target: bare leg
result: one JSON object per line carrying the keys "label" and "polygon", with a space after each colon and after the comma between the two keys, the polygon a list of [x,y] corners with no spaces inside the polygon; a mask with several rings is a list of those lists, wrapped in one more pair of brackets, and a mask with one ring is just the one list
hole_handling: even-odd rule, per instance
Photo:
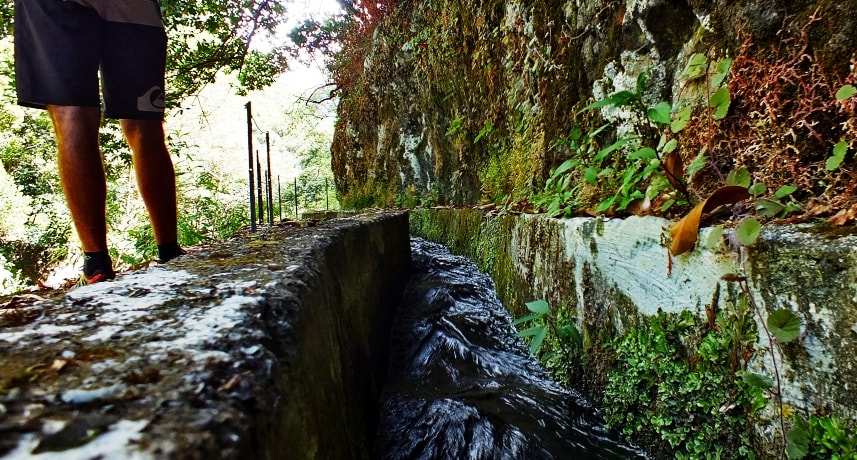
{"label": "bare leg", "polygon": [[104,168],[98,142],[98,135],[101,119],[101,109],[96,107],[48,106],[48,111],[54,126],[58,148],[58,166],[61,184],[71,216],[85,252],[107,251],[106,232],[106,184]]}
{"label": "bare leg", "polygon": [[162,120],[138,120],[122,119],[120,123],[129,145],[132,149],[138,187],[147,208],[157,244],[175,243],[177,239],[177,210],[175,177],[174,168],[166,146]]}

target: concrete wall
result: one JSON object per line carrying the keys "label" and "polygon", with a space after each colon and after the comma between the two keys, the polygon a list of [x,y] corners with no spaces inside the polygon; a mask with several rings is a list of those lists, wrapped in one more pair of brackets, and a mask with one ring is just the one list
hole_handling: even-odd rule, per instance
{"label": "concrete wall", "polygon": [[32,303],[33,297],[22,297],[15,306],[0,311],[0,458],[38,458],[40,454],[60,453],[65,458],[368,458],[375,433],[380,386],[385,370],[391,317],[409,273],[410,255],[407,214],[371,214],[323,222],[308,228],[266,228],[191,253],[164,266],[124,274],[115,281],[75,289],[59,300]]}
{"label": "concrete wall", "polygon": [[[723,280],[724,274],[747,276],[751,292],[763,315],[782,307],[793,311],[801,320],[800,339],[775,349],[784,379],[783,396],[786,407],[804,414],[826,409],[853,422],[857,420],[857,400],[854,390],[857,374],[857,233],[852,229],[827,229],[817,225],[765,226],[758,242],[749,249],[730,242],[732,230],[720,227],[701,230],[699,246],[688,254],[670,258],[664,240],[671,222],[660,218],[597,219],[589,218],[555,219],[531,215],[489,217],[480,211],[443,209],[411,211],[411,233],[448,245],[455,252],[469,256],[494,278],[501,301],[514,313],[522,315],[525,302],[545,298],[553,307],[564,305],[576,313],[577,326],[594,340],[612,337],[657,311],[678,312],[687,308],[705,320],[707,308],[722,308],[725,302],[734,301],[738,290],[734,283]],[[762,338],[749,368],[769,376],[774,376],[766,335],[759,333]],[[769,440],[773,439],[774,423],[761,422],[759,432]],[[593,343],[592,351],[604,343]]]}

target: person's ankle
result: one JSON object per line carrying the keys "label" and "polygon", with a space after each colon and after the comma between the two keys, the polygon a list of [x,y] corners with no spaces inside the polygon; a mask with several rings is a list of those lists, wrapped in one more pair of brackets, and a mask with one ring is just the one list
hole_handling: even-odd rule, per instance
{"label": "person's ankle", "polygon": [[84,252],[84,260],[83,273],[86,278],[89,279],[98,274],[110,277],[115,276],[113,271],[112,260],[107,250],[102,251],[92,252]]}
{"label": "person's ankle", "polygon": [[162,244],[157,246],[158,252],[158,263],[164,263],[176,258],[187,253],[187,252],[180,247],[176,241],[172,243]]}

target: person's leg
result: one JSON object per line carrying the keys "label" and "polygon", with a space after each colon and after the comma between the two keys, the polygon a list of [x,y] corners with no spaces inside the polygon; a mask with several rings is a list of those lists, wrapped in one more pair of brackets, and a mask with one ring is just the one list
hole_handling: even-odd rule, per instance
{"label": "person's leg", "polygon": [[101,110],[96,107],[82,107],[49,105],[48,110],[54,126],[58,149],[58,165],[61,184],[74,224],[85,252],[107,251],[106,226],[106,185],[104,168],[98,142],[98,135],[101,119]]}
{"label": "person's leg", "polygon": [[[133,161],[139,190],[147,208],[157,244],[161,247],[177,244],[177,212],[175,174],[174,169],[165,141],[163,122],[158,120],[141,120],[121,119],[120,123],[133,154]],[[178,254],[160,254],[160,259],[167,260],[179,255]]]}
{"label": "person's leg", "polygon": [[103,162],[98,142],[98,135],[101,119],[101,112],[99,107],[88,107],[48,105],[47,108],[54,126],[58,150],[58,167],[61,184],[73,222],[84,250],[84,278],[88,284],[115,277],[107,245],[106,208],[106,182]]}

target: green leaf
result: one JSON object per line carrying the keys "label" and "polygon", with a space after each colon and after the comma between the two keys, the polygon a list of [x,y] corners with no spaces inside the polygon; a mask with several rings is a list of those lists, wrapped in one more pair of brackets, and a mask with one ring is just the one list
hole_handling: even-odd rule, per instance
{"label": "green leaf", "polygon": [[516,336],[523,338],[530,337],[534,336],[541,332],[541,330],[547,327],[544,325],[537,325],[521,331],[517,332]]}
{"label": "green leaf", "polygon": [[767,199],[759,199],[756,203],[755,208],[758,214],[763,217],[773,217],[777,215],[786,209],[784,205],[778,201]]}
{"label": "green leaf", "polygon": [[744,167],[734,169],[728,174],[726,182],[727,182],[727,185],[735,185],[745,187],[749,187],[751,179],[749,171]]}
{"label": "green leaf", "polygon": [[727,58],[722,60],[717,63],[716,70],[717,71],[712,78],[711,83],[712,88],[717,87],[724,81],[728,74],[732,65],[733,61]]}
{"label": "green leaf", "polygon": [[594,162],[600,163],[608,155],[614,151],[620,149],[625,145],[633,140],[638,139],[635,137],[625,137],[618,140],[609,146],[602,149],[598,152],[594,158]]}
{"label": "green leaf", "polygon": [[851,97],[857,93],[857,88],[850,84],[842,86],[837,92],[835,96],[838,101],[843,101]]}
{"label": "green leaf", "polygon": [[741,222],[737,229],[737,237],[740,243],[745,246],[751,246],[756,242],[761,230],[761,224],[755,218],[748,218]]}
{"label": "green leaf", "polygon": [[533,337],[530,345],[530,353],[534,355],[538,352],[547,334],[547,326],[538,326],[522,331],[517,334],[520,337]]}
{"label": "green leaf", "polygon": [[686,127],[690,120],[692,112],[690,105],[675,113],[675,120],[671,122],[670,128],[672,133],[677,133],[681,131]]}
{"label": "green leaf", "polygon": [[558,336],[563,339],[570,341],[575,347],[579,349],[583,347],[583,342],[582,337],[577,327],[573,324],[567,324],[559,328],[558,332]]}
{"label": "green leaf", "polygon": [[710,106],[715,109],[712,117],[717,120],[725,118],[728,112],[729,106],[731,101],[728,89],[721,87],[711,96]]}
{"label": "green leaf", "polygon": [[616,199],[615,195],[614,197],[609,198],[604,200],[596,207],[595,211],[596,213],[600,213],[605,211],[609,209],[614,203]]}
{"label": "green leaf", "polygon": [[636,80],[636,96],[642,95],[645,89],[646,84],[648,77],[648,70],[640,73]]}
{"label": "green leaf", "polygon": [[764,194],[766,190],[767,189],[765,184],[761,182],[757,182],[748,188],[748,192],[752,195],[756,196]]}
{"label": "green leaf", "polygon": [[847,151],[848,145],[844,140],[840,140],[833,148],[833,152],[832,156],[827,159],[826,166],[827,171],[833,171],[837,169],[841,164],[844,159],[845,155]]}
{"label": "green leaf", "polygon": [[673,152],[677,147],[678,144],[677,139],[674,138],[669,141],[663,146],[662,152],[666,154]]}
{"label": "green leaf", "polygon": [[706,69],[705,66],[707,59],[705,55],[701,53],[694,53],[690,58],[687,66],[684,73],[688,79],[692,79],[703,75]]}
{"label": "green leaf", "polygon": [[543,317],[543,315],[535,314],[530,314],[517,319],[512,322],[512,325],[516,326],[520,324],[538,319]]}
{"label": "green leaf", "polygon": [[584,175],[585,179],[589,184],[593,186],[597,184],[597,179],[598,175],[597,168],[590,166],[585,170]]}
{"label": "green leaf", "polygon": [[643,159],[657,159],[657,152],[653,149],[649,147],[643,147],[639,149],[628,155],[628,158],[632,160]]}
{"label": "green leaf", "polygon": [[570,159],[565,161],[554,171],[553,176],[557,176],[564,173],[570,169],[579,165],[579,160]]}
{"label": "green leaf", "polygon": [[671,120],[670,114],[671,112],[671,107],[669,103],[663,101],[659,103],[654,107],[648,110],[648,115],[649,119],[655,122],[663,125],[670,124]]}
{"label": "green leaf", "polygon": [[585,107],[578,113],[603,107],[612,105],[615,106],[622,106],[635,99],[636,95],[629,91],[620,91],[604,99],[599,100]]}
{"label": "green leaf", "polygon": [[525,304],[528,310],[534,313],[538,314],[545,315],[550,313],[550,308],[548,303],[544,300],[535,300],[537,301],[532,301]]}
{"label": "green leaf", "polygon": [[704,153],[708,150],[705,148],[703,148],[694,159],[687,168],[687,172],[688,178],[691,178],[699,171],[704,167],[708,160],[708,158]]}
{"label": "green leaf", "polygon": [[781,199],[790,195],[797,190],[797,187],[793,185],[784,185],[778,189],[774,196],[778,199]]}
{"label": "green leaf", "polygon": [[809,453],[810,435],[806,430],[799,426],[795,426],[786,434],[787,442],[787,455],[790,460],[796,460],[804,458]]}
{"label": "green leaf", "polygon": [[781,343],[785,343],[793,341],[799,336],[800,330],[800,320],[792,311],[785,309],[780,309],[771,313],[767,319],[767,325],[772,335]]}
{"label": "green leaf", "polygon": [[753,387],[765,390],[771,389],[773,386],[773,382],[769,377],[754,373],[750,372],[744,372],[742,376],[742,380],[747,384]]}

